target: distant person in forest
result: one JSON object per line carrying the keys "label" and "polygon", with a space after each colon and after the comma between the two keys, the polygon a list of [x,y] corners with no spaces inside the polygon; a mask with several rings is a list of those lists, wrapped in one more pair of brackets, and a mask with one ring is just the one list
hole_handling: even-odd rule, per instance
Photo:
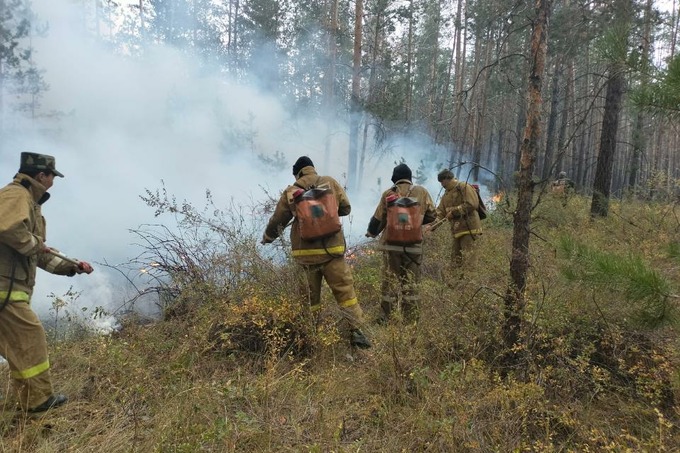
{"label": "distant person in forest", "polygon": [[[445,192],[440,201],[436,210],[437,219],[432,225],[438,225],[445,219],[449,221],[453,244],[451,258],[451,263],[455,277],[462,277],[466,268],[475,266],[477,261],[477,252],[476,242],[480,239],[482,232],[481,221],[478,213],[479,197],[474,187],[470,184],[457,180],[449,169],[444,169],[438,173],[438,180]],[[426,232],[432,229],[425,226]]]}
{"label": "distant person in forest", "polygon": [[67,259],[46,245],[46,224],[41,212],[41,205],[51,197],[47,191],[52,187],[55,177],[64,177],[56,170],[54,157],[37,153],[22,152],[20,160],[20,167],[12,182],[0,190],[0,353],[8,362],[14,387],[17,391],[21,408],[29,413],[42,412],[61,405],[67,401],[67,396],[53,392],[45,331],[39,319],[30,306],[36,275],[37,266],[53,274],[70,276],[83,273],[91,273],[93,269],[88,262]]}
{"label": "distant person in forest", "polygon": [[311,159],[304,155],[294,163],[292,171],[296,181],[283,191],[263,235],[262,244],[268,244],[277,239],[292,219],[290,237],[293,257],[304,269],[308,280],[309,302],[312,313],[320,310],[322,279],[325,279],[342,311],[344,317],[350,324],[350,344],[361,349],[371,348],[371,344],[361,329],[363,322],[363,312],[356,295],[351,269],[345,259],[345,239],[338,216],[346,216],[351,212],[351,206],[345,191],[339,183],[331,177],[318,175]]}
{"label": "distant person in forest", "polygon": [[573,181],[567,177],[567,173],[564,171],[560,171],[557,178],[551,183],[551,192],[557,194],[563,194],[565,195],[569,193],[574,189],[575,185]]}
{"label": "distant person in forest", "polygon": [[403,162],[394,168],[391,180],[393,185],[383,193],[368,226],[366,236],[373,237],[380,235],[380,249],[384,251],[381,296],[381,316],[378,321],[383,323],[389,320],[401,297],[401,309],[404,320],[408,322],[417,322],[419,309],[419,295],[417,287],[420,282],[422,258],[422,225],[432,223],[436,217],[434,203],[426,188],[412,183],[412,170]]}

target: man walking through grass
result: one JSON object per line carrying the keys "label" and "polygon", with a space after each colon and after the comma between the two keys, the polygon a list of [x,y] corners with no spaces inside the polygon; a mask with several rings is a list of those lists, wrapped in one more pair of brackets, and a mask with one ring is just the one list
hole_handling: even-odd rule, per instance
{"label": "man walking through grass", "polygon": [[[419,298],[417,287],[420,281],[422,257],[422,236],[421,225],[433,222],[436,217],[435,207],[429,192],[424,187],[412,184],[412,170],[403,162],[394,168],[391,180],[393,185],[383,193],[368,226],[366,236],[375,237],[381,234],[380,247],[384,252],[381,294],[381,315],[379,322],[387,322],[398,304],[401,294],[401,309],[404,320],[408,322],[414,322],[418,320]],[[399,230],[413,230],[413,237],[404,236]],[[394,210],[400,211],[388,216]],[[391,238],[392,230],[397,232]]]}
{"label": "man walking through grass", "polygon": [[312,312],[320,310],[322,280],[325,279],[351,328],[350,333],[350,345],[363,349],[370,348],[371,344],[362,331],[363,312],[356,295],[351,269],[345,259],[345,239],[338,217],[350,214],[351,206],[345,191],[339,183],[331,177],[318,175],[310,158],[302,155],[293,165],[293,174],[296,179],[295,183],[284,190],[268,223],[261,242],[266,245],[277,239],[292,219],[290,238],[293,258],[304,268],[308,282],[308,298]]}
{"label": "man walking through grass", "polygon": [[45,333],[42,324],[30,306],[31,298],[35,282],[37,266],[53,274],[71,276],[82,273],[91,273],[93,269],[87,262],[67,260],[54,254],[55,250],[46,246],[46,224],[41,212],[41,205],[51,197],[47,191],[53,186],[55,176],[64,177],[56,168],[54,156],[25,152],[21,154],[19,171],[10,184],[0,190],[0,355],[6,359],[10,368],[13,386],[17,391],[21,408],[29,412],[41,412],[61,405],[67,401],[67,396],[53,392]]}
{"label": "man walking through grass", "polygon": [[445,192],[441,199],[437,208],[437,220],[448,219],[453,242],[451,261],[453,268],[454,276],[458,278],[463,276],[464,268],[475,267],[477,259],[476,243],[482,235],[481,221],[478,213],[479,197],[474,187],[466,182],[457,180],[449,169],[444,169],[438,173],[438,180]]}

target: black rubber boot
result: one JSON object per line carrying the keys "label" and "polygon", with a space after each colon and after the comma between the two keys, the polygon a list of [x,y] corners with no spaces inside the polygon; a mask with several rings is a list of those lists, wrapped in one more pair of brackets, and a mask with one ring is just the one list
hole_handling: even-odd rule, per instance
{"label": "black rubber boot", "polygon": [[353,329],[351,332],[350,344],[355,347],[362,349],[367,349],[373,346],[360,329]]}
{"label": "black rubber boot", "polygon": [[37,413],[46,411],[50,409],[58,407],[62,405],[68,401],[67,395],[59,394],[53,394],[43,403],[38,406],[31,408],[26,411],[29,413]]}

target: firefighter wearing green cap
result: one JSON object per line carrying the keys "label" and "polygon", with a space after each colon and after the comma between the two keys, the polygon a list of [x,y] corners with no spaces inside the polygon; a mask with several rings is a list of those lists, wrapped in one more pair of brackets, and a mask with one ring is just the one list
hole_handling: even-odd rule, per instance
{"label": "firefighter wearing green cap", "polygon": [[19,171],[12,182],[0,190],[0,355],[6,359],[10,368],[13,386],[16,390],[21,408],[29,412],[41,412],[60,405],[67,401],[66,396],[53,392],[45,333],[42,324],[30,306],[36,275],[37,266],[56,275],[72,276],[76,274],[93,272],[88,262],[67,259],[46,245],[46,224],[41,212],[41,205],[51,197],[48,191],[54,183],[54,177],[64,177],[56,168],[54,156],[25,152],[21,154]]}
{"label": "firefighter wearing green cap", "polygon": [[[292,219],[290,237],[293,257],[305,270],[308,282],[309,302],[312,312],[320,309],[322,280],[325,279],[351,328],[350,335],[350,345],[363,349],[370,348],[371,344],[362,331],[363,312],[356,295],[351,269],[345,259],[345,239],[338,217],[350,214],[351,206],[345,191],[333,177],[318,175],[310,158],[302,155],[293,165],[293,174],[296,179],[295,183],[284,190],[268,223],[261,242],[266,245],[278,238]],[[337,227],[317,238],[305,237],[302,200],[308,199],[308,193],[326,197],[335,213],[331,213],[337,223]],[[318,202],[310,210],[319,214],[319,219],[323,218],[327,205]]]}

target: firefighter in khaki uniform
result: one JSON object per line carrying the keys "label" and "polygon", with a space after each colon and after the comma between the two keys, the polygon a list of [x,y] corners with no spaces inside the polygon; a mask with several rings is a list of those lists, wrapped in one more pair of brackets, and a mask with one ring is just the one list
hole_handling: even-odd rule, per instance
{"label": "firefighter in khaki uniform", "polygon": [[296,179],[295,183],[284,190],[268,223],[261,242],[265,244],[273,242],[293,218],[290,235],[293,256],[297,263],[303,266],[307,275],[310,307],[313,312],[320,309],[320,302],[322,279],[325,279],[351,328],[350,345],[363,349],[370,348],[371,344],[359,327],[363,324],[363,311],[356,297],[351,269],[345,260],[345,239],[342,230],[325,238],[313,240],[302,240],[300,233],[300,227],[296,212],[294,194],[303,188],[318,187],[329,187],[334,195],[337,202],[339,216],[347,216],[352,208],[343,187],[332,177],[318,175],[310,158],[302,155],[293,165],[293,174]]}
{"label": "firefighter in khaki uniform", "polygon": [[14,387],[17,391],[21,408],[29,412],[41,412],[60,405],[67,401],[67,396],[54,394],[50,375],[46,337],[41,323],[31,308],[30,303],[38,267],[54,274],[71,276],[77,273],[91,273],[93,268],[83,260],[76,264],[49,253],[50,249],[45,245],[46,231],[45,221],[41,213],[41,205],[51,196],[47,191],[53,184],[55,176],[64,177],[55,167],[55,160],[52,156],[23,152],[21,156],[19,172],[11,183],[0,190],[0,353],[8,362]]}
{"label": "firefighter in khaki uniform", "polygon": [[[419,300],[417,286],[420,280],[421,272],[420,268],[422,260],[422,240],[408,245],[396,245],[388,243],[386,234],[382,234],[380,240],[380,249],[384,251],[383,268],[382,273],[381,304],[382,314],[378,321],[382,323],[388,321],[398,301],[400,293],[402,297],[401,308],[404,319],[408,322],[417,322]],[[401,163],[394,168],[391,180],[394,185],[383,193],[379,203],[368,225],[366,237],[376,237],[386,228],[388,219],[388,203],[395,200],[399,197],[409,197],[414,199],[418,202],[422,216],[422,224],[428,224],[434,221],[436,217],[435,207],[429,192],[424,187],[412,184],[412,172],[408,165]]]}
{"label": "firefighter in khaki uniform", "polygon": [[456,180],[451,170],[445,169],[438,173],[438,180],[445,191],[437,208],[437,225],[440,219],[448,219],[451,225],[451,233],[453,238],[452,263],[457,276],[462,277],[465,268],[475,266],[477,259],[477,254],[475,244],[482,234],[481,221],[478,213],[479,199],[474,188],[465,182]]}

